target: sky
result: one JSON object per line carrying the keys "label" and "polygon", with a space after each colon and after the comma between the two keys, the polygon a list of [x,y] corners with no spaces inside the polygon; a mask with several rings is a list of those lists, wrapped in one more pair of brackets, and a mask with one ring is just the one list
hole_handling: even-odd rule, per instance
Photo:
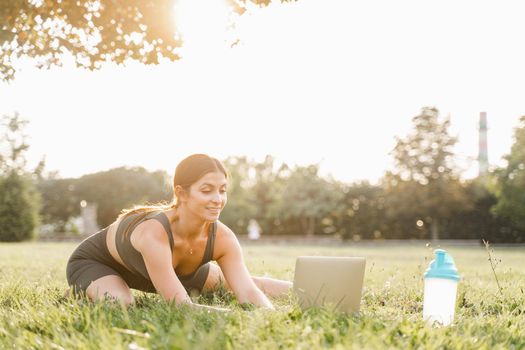
{"label": "sky", "polygon": [[76,68],[66,60],[65,67],[39,71],[26,62],[20,62],[16,79],[10,83],[0,82],[0,114],[18,112],[31,122],[26,129],[31,147],[27,157],[33,165],[45,154],[48,171],[57,170],[62,177],[75,177],[120,166],[142,166],[150,170],[162,169],[172,173],[177,163],[191,153],[206,153],[221,159],[237,155],[260,161],[268,154],[290,165],[320,164],[322,174],[347,182],[366,180],[375,183],[393,164],[391,152],[397,137],[404,137],[412,129],[411,120],[425,106],[436,106],[443,117],[451,117],[451,133],[459,138],[456,151],[465,179],[477,175],[478,125],[480,112],[487,112],[489,159],[491,166],[504,166],[502,157],[511,150],[513,131],[521,115],[525,115],[525,58],[523,6],[519,1],[396,1],[302,0],[286,4],[273,3],[265,9],[251,6],[243,16],[234,16],[215,0],[187,0],[174,10],[185,41],[179,61],[148,67],[132,62],[123,67],[108,64],[95,73]]}

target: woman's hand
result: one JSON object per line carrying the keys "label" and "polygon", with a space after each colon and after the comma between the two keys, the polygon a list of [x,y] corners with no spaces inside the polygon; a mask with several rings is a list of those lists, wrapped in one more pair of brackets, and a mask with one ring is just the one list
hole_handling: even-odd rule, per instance
{"label": "woman's hand", "polygon": [[239,243],[234,233],[226,226],[219,222],[215,247],[216,260],[223,273],[226,280],[237,298],[239,303],[249,303],[258,307],[262,307],[270,309],[275,309],[268,298],[257,286],[252,279],[244,262],[242,251]]}
{"label": "woman's hand", "polygon": [[188,303],[189,306],[196,309],[202,309],[210,311],[223,313],[227,313],[231,311],[230,309],[226,308],[219,307],[206,305],[193,303]]}

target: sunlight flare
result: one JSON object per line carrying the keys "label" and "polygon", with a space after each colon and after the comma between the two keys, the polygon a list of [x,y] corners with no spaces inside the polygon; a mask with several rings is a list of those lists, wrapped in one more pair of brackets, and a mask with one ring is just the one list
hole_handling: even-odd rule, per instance
{"label": "sunlight flare", "polygon": [[213,46],[223,44],[226,40],[228,28],[232,13],[232,7],[224,0],[176,0],[173,9],[176,26],[184,42],[185,48],[189,48]]}

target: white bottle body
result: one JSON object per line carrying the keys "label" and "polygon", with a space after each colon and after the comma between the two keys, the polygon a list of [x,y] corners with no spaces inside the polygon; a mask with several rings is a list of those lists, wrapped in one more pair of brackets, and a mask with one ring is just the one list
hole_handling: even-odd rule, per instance
{"label": "white bottle body", "polygon": [[444,278],[425,278],[424,281],[423,318],[428,324],[434,325],[436,322],[444,326],[451,324],[453,322],[455,310],[458,281]]}

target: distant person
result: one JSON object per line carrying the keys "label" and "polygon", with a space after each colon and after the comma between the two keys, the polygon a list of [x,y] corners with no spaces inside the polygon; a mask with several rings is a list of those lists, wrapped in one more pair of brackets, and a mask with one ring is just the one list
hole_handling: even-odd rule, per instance
{"label": "distant person", "polygon": [[261,232],[261,228],[255,219],[251,219],[249,220],[248,229],[248,238],[251,240],[258,240],[260,237]]}
{"label": "distant person", "polygon": [[[221,212],[227,201],[227,172],[219,160],[202,154],[194,154],[181,161],[177,166],[173,180],[174,197],[171,203],[164,205],[140,206],[123,211],[114,223],[85,239],[74,251],[67,264],[66,275],[72,293],[85,293],[92,301],[109,297],[119,300],[128,305],[134,301],[130,288],[148,292],[158,292],[166,301],[173,301],[177,304],[193,304],[188,293],[192,291],[213,291],[222,284],[234,293],[240,303],[250,303],[261,307],[274,308],[267,296],[273,297],[287,294],[292,286],[291,282],[264,277],[251,277],[245,264],[239,242],[232,230],[218,220]],[[215,260],[218,265],[209,262]],[[197,305],[208,308],[217,308]]]}

